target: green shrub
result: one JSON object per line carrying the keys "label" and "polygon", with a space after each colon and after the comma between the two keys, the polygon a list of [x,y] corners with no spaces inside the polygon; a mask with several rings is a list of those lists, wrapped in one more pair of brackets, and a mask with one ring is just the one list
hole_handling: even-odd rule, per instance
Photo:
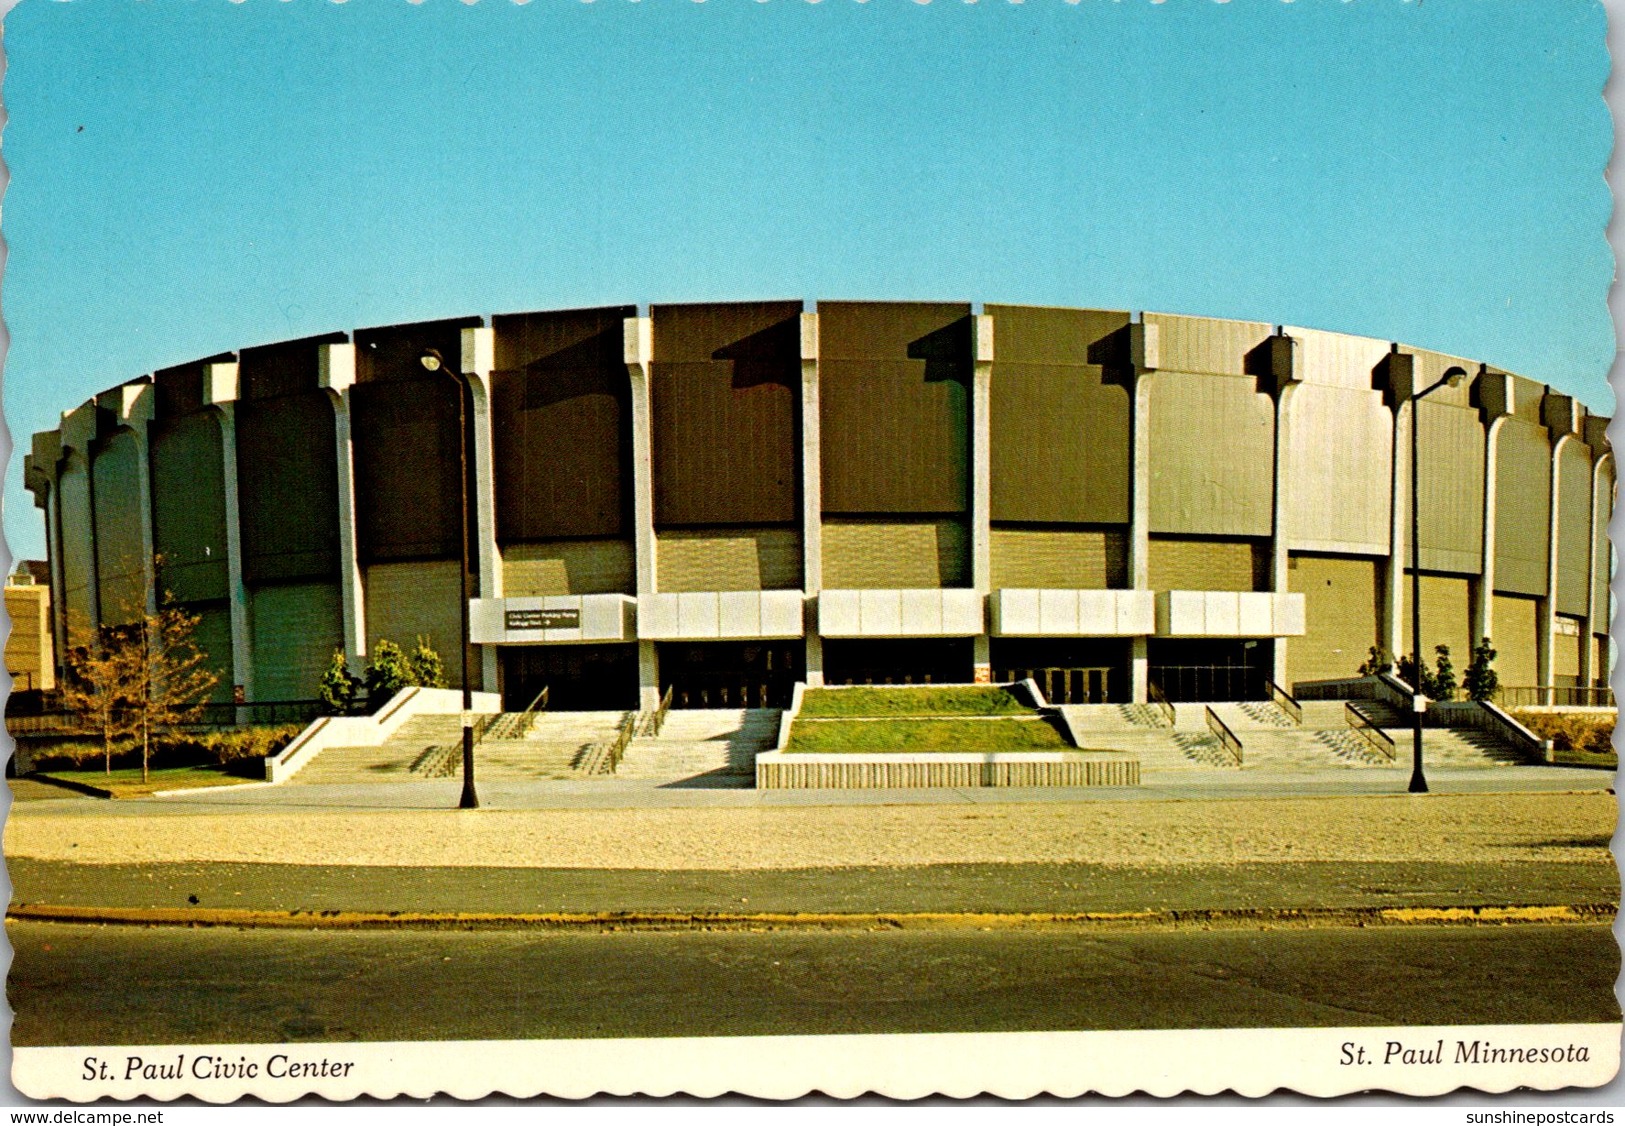
{"label": "green shrub", "polygon": [[1562,752],[1578,752],[1600,755],[1612,754],[1615,716],[1569,712],[1546,712],[1518,709],[1509,714],[1540,737],[1552,740],[1555,750]]}

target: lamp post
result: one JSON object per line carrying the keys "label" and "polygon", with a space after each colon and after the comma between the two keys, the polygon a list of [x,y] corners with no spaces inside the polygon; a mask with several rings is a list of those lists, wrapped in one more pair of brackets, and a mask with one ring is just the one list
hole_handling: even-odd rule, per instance
{"label": "lamp post", "polygon": [[1468,377],[1460,367],[1451,367],[1440,380],[1410,397],[1412,409],[1411,425],[1410,494],[1411,522],[1411,604],[1413,651],[1412,719],[1413,731],[1413,769],[1408,788],[1410,793],[1427,793],[1428,789],[1423,770],[1423,648],[1421,639],[1418,465],[1419,403],[1428,395],[1444,386],[1457,387]]}
{"label": "lamp post", "polygon": [[448,365],[438,350],[431,348],[421,353],[420,362],[425,370],[432,373],[442,371],[451,377],[456,387],[458,408],[459,491],[460,505],[459,540],[459,579],[460,651],[462,696],[462,790],[458,805],[459,809],[475,809],[479,806],[474,783],[474,750],[471,685],[468,655],[470,642],[468,578],[469,574],[468,465],[467,450],[466,375]]}

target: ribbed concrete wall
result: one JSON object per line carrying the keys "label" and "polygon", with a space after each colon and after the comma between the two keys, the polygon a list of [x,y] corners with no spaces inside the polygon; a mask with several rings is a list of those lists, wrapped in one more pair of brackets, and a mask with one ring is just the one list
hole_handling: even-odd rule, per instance
{"label": "ribbed concrete wall", "polygon": [[1152,536],[1149,546],[1149,587],[1158,590],[1223,590],[1252,591],[1269,589],[1267,543],[1255,540],[1226,540],[1195,538],[1172,538]]}
{"label": "ribbed concrete wall", "polygon": [[103,623],[127,622],[138,618],[145,609],[144,553],[137,483],[138,443],[133,431],[121,430],[99,444],[92,463],[92,486],[95,494],[94,519],[98,595]]}
{"label": "ribbed concrete wall", "polygon": [[799,530],[792,528],[661,531],[657,537],[657,589],[662,592],[731,591],[801,589],[802,549]]}
{"label": "ribbed concrete wall", "polygon": [[992,585],[996,588],[1061,589],[1092,589],[1121,588],[1127,586],[1127,535],[1123,530],[1085,529],[1071,527],[1017,528],[994,526],[991,531],[991,555]]}
{"label": "ribbed concrete wall", "polygon": [[1509,686],[1529,686],[1538,684],[1538,604],[1536,599],[1498,594],[1494,598],[1494,631],[1491,642],[1497,653],[1495,667],[1501,684]]}
{"label": "ribbed concrete wall", "polygon": [[510,597],[635,592],[634,548],[630,541],[619,539],[603,539],[509,544],[501,548],[504,594]]}
{"label": "ribbed concrete wall", "polygon": [[1304,594],[1307,631],[1302,638],[1293,638],[1288,647],[1288,677],[1291,682],[1354,676],[1372,648],[1380,643],[1381,586],[1377,559],[1308,555],[1293,556],[1288,571],[1288,590]]}
{"label": "ribbed concrete wall", "polygon": [[337,586],[327,583],[301,583],[265,587],[254,590],[251,596],[255,699],[269,701],[312,699],[316,696],[321,677],[328,667],[334,650],[343,650],[340,599]]}
{"label": "ribbed concrete wall", "polygon": [[457,561],[429,561],[408,563],[373,564],[365,569],[366,613],[369,653],[380,639],[387,639],[409,650],[421,636],[443,657],[449,687],[461,687],[458,654],[460,631],[458,565]]}
{"label": "ribbed concrete wall", "polygon": [[1133,759],[1039,761],[1015,761],[998,756],[987,762],[955,762],[916,756],[850,755],[839,761],[796,761],[803,756],[786,755],[774,761],[757,760],[756,781],[759,789],[833,788],[848,789],[1026,787],[1132,786],[1140,784],[1139,762]]}
{"label": "ribbed concrete wall", "polygon": [[964,586],[969,584],[969,534],[963,522],[956,520],[914,521],[846,521],[826,518],[823,524],[823,587],[838,589],[930,588]]}
{"label": "ribbed concrete wall", "polygon": [[[1471,591],[1468,580],[1461,577],[1423,573],[1421,580],[1421,622],[1425,651],[1422,658],[1428,667],[1433,667],[1436,661],[1435,646],[1449,645],[1452,662],[1459,679],[1470,658],[1473,640]],[[1407,569],[1402,593],[1404,620],[1404,644],[1402,652],[1407,654],[1413,651],[1410,604],[1411,583]]]}

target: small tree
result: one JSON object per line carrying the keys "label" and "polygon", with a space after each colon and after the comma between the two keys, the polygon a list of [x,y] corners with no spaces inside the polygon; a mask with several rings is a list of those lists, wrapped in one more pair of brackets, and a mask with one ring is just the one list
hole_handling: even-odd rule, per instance
{"label": "small tree", "polygon": [[318,695],[326,713],[332,715],[347,715],[355,711],[357,695],[361,687],[361,681],[350,673],[342,650],[335,650],[331,661],[319,684]]}
{"label": "small tree", "polygon": [[156,733],[196,719],[219,678],[205,667],[206,655],[197,646],[193,637],[200,618],[171,603],[154,613],[142,614],[133,624],[116,629],[123,645],[131,649],[129,693],[134,731],[141,741],[143,782],[148,781],[153,737]]}
{"label": "small tree", "polygon": [[411,684],[431,688],[442,688],[446,686],[446,678],[443,661],[439,653],[429,645],[427,637],[419,635],[416,639],[415,647],[407,656]]}
{"label": "small tree", "polygon": [[69,654],[66,663],[66,675],[61,686],[62,701],[66,710],[82,716],[101,737],[104,750],[104,771],[110,775],[114,744],[132,733],[129,691],[133,673],[133,650],[113,637],[98,636],[92,643],[74,648]]}
{"label": "small tree", "polygon": [[1440,644],[1435,649],[1437,661],[1432,690],[1428,694],[1437,700],[1451,700],[1455,697],[1458,686],[1456,674],[1451,660],[1449,646]]}
{"label": "small tree", "polygon": [[1499,688],[1498,675],[1492,667],[1497,654],[1489,637],[1485,637],[1473,648],[1471,660],[1464,677],[1464,687],[1470,699],[1483,701],[1492,700]]}
{"label": "small tree", "polygon": [[1367,660],[1359,666],[1358,675],[1363,676],[1371,676],[1379,674],[1393,666],[1392,655],[1382,648],[1377,646],[1373,646],[1369,648]]}
{"label": "small tree", "polygon": [[398,645],[386,639],[380,639],[374,647],[373,654],[365,673],[365,686],[370,701],[375,703],[382,699],[387,699],[411,683],[412,669],[406,655]]}

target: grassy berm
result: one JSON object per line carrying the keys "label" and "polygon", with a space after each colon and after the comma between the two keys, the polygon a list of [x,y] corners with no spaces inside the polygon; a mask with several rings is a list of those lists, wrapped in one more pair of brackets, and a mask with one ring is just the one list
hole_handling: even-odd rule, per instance
{"label": "grassy berm", "polygon": [[1006,688],[998,686],[968,685],[929,687],[861,686],[833,689],[809,689],[804,696],[800,716],[805,718],[890,717],[923,717],[1034,715],[1034,709]]}

